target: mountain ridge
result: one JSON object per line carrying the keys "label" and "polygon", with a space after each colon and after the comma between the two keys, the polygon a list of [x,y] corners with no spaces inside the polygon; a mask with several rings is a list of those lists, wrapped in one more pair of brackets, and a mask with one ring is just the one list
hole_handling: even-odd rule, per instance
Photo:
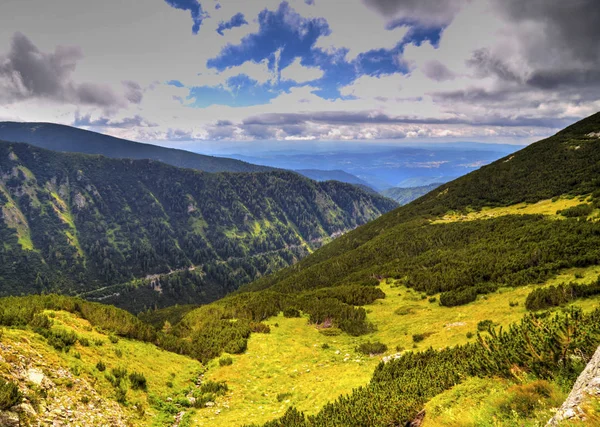
{"label": "mountain ridge", "polygon": [[30,122],[0,122],[0,140],[25,143],[55,151],[88,154],[99,154],[111,158],[149,159],[163,162],[174,166],[195,169],[210,172],[263,172],[277,170],[271,167],[256,165],[239,160],[203,155],[180,149],[168,148],[146,143],[136,142],[70,126],[52,123]]}

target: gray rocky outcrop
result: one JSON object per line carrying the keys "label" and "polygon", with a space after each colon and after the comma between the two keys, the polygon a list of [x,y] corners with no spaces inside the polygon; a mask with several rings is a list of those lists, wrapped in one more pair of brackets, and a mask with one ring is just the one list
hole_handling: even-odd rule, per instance
{"label": "gray rocky outcrop", "polygon": [[564,421],[570,420],[573,421],[582,421],[585,417],[582,406],[589,397],[600,397],[600,346],[588,363],[585,369],[580,375],[566,400],[553,417],[546,425],[546,427],[559,426]]}

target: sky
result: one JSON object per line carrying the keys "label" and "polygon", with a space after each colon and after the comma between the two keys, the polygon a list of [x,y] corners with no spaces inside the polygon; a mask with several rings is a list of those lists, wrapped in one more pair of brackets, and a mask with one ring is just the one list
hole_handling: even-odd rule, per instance
{"label": "sky", "polygon": [[600,110],[600,6],[593,0],[222,0],[0,0],[0,121],[40,121],[66,124],[126,138],[172,146],[196,141],[247,142],[344,141],[367,142],[470,141],[524,143],[536,141],[575,121]]}

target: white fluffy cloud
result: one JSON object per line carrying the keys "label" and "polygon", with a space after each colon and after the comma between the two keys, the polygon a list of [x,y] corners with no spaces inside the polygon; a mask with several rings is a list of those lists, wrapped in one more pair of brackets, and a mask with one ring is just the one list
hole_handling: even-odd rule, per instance
{"label": "white fluffy cloud", "polygon": [[[597,43],[599,11],[592,0],[583,0],[563,14],[559,0],[531,0],[531,8],[516,0],[456,0],[436,1],[378,0],[316,1],[311,5],[302,0],[290,0],[290,6],[303,16],[325,18],[332,34],[318,38],[316,46],[326,51],[347,49],[346,62],[371,49],[391,49],[407,35],[408,25],[389,30],[391,21],[416,22],[424,26],[445,25],[437,47],[428,41],[408,43],[397,59],[408,68],[408,74],[364,75],[340,89],[342,98],[317,96],[321,88],[315,82],[324,76],[322,69],[304,64],[299,56],[283,70],[269,69],[268,61],[248,61],[220,72],[206,66],[207,60],[218,55],[225,46],[238,44],[247,35],[259,31],[257,17],[263,9],[276,10],[281,1],[224,1],[217,10],[214,2],[200,1],[207,15],[197,35],[192,34],[189,14],[170,7],[162,0],[107,0],[103,2],[82,2],[78,0],[33,1],[29,2],[8,1],[0,4],[0,16],[11,16],[0,28],[0,119],[73,123],[75,119],[109,133],[138,140],[225,139],[341,139],[451,138],[514,139],[531,140],[550,133],[565,122],[600,111],[600,48]],[[280,80],[305,84],[282,92],[266,103],[240,107],[215,104],[205,108],[194,108],[189,89],[194,86],[227,87],[227,79],[243,73],[263,86]],[[217,33],[218,24],[242,12],[248,24]],[[23,35],[18,44],[12,42],[17,32]],[[166,84],[177,79],[184,87]],[[35,14],[27,13],[35,2]]]}

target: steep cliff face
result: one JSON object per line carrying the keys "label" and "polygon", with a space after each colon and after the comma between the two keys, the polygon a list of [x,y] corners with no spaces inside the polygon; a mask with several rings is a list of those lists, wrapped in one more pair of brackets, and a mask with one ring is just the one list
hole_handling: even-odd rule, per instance
{"label": "steep cliff face", "polygon": [[588,363],[583,372],[581,373],[568,397],[552,419],[545,426],[558,426],[570,421],[586,421],[586,416],[584,406],[589,400],[600,397],[600,346]]}

